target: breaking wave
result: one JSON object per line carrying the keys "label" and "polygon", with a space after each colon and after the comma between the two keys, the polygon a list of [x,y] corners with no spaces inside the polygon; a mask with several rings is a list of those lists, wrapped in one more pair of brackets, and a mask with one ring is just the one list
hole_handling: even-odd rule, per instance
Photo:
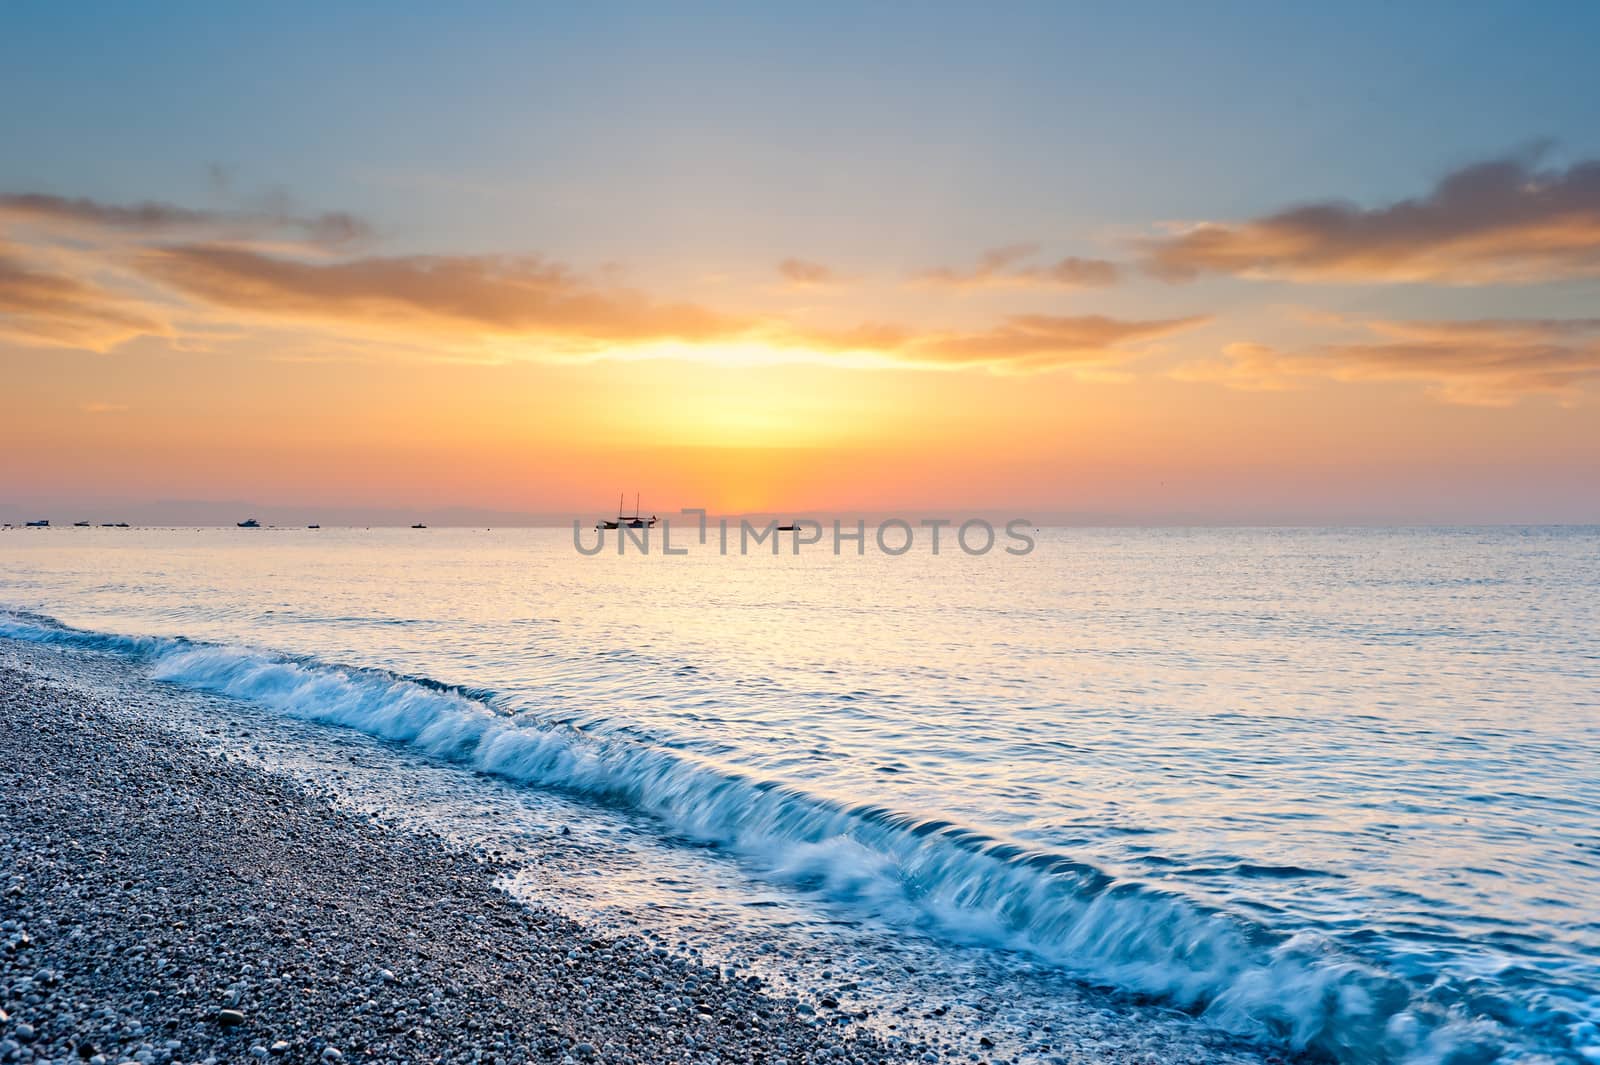
{"label": "breaking wave", "polygon": [[674,834],[733,853],[766,876],[882,921],[955,941],[1018,951],[1102,985],[1177,1007],[1231,1032],[1340,1062],[1472,1062],[1557,1060],[1565,1051],[1530,1053],[1510,1029],[1522,1026],[1505,1002],[1488,1009],[1441,980],[1426,988],[1351,955],[1314,933],[1286,934],[1256,921],[1203,906],[1188,897],[1112,876],[1063,855],[1032,850],[950,821],[917,817],[876,805],[844,803],[694,759],[667,745],[509,714],[494,706],[491,693],[371,669],[333,665],[310,658],[177,638],[119,636],[70,628],[38,615],[0,612],[0,636],[134,658],[156,679],[253,703],[295,718],[352,728],[503,779],[560,791],[647,814]]}

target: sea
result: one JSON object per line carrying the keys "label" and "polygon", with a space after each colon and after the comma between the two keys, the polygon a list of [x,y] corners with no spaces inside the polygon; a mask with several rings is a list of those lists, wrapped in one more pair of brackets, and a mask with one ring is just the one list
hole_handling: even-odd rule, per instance
{"label": "sea", "polygon": [[173,721],[225,752],[321,783],[347,805],[508,862],[507,888],[613,935],[637,935],[765,980],[829,1023],[928,1041],[958,1061],[1600,1062],[1600,529],[1592,527],[1342,529],[1037,529],[1028,553],[909,550],[790,550],[580,553],[572,529],[54,529],[0,531],[0,636],[129,671],[166,693]]}

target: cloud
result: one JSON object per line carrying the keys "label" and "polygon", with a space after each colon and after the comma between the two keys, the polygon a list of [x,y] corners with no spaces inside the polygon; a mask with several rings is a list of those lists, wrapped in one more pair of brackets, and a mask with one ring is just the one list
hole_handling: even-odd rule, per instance
{"label": "cloud", "polygon": [[1170,281],[1186,281],[1205,274],[1297,281],[1359,283],[1428,282],[1455,285],[1522,284],[1600,276],[1600,160],[1581,161],[1565,170],[1539,170],[1536,157],[1489,160],[1446,175],[1427,196],[1369,209],[1342,202],[1313,203],[1241,223],[1202,223],[1172,238],[1143,242],[1143,267],[1149,274]]}
{"label": "cloud", "polygon": [[912,279],[921,284],[959,288],[1009,287],[1052,287],[1073,288],[1110,286],[1119,280],[1119,268],[1108,260],[1066,257],[1052,263],[1027,265],[1024,261],[1036,255],[1040,249],[1036,244],[1018,244],[987,250],[972,268],[960,271],[945,267],[926,270]]}
{"label": "cloud", "polygon": [[1296,369],[1284,355],[1270,346],[1251,342],[1237,342],[1224,346],[1222,359],[1188,363],[1174,369],[1171,376],[1179,380],[1220,384],[1241,391],[1288,391],[1302,387],[1305,382],[1304,372]]}
{"label": "cloud", "polygon": [[1551,395],[1565,402],[1574,402],[1588,384],[1600,379],[1600,319],[1489,319],[1464,321],[1375,321],[1362,323],[1368,338],[1361,342],[1333,344],[1289,352],[1250,342],[1226,346],[1223,360],[1180,367],[1174,374],[1184,380],[1210,381],[1241,389],[1270,390],[1297,388],[1316,378],[1350,381],[1420,382],[1436,398],[1456,404],[1505,406],[1531,395]]}
{"label": "cloud", "polygon": [[840,331],[801,328],[782,320],[724,314],[692,304],[656,302],[633,290],[599,287],[561,266],[535,259],[425,256],[352,259],[335,263],[306,263],[232,248],[181,246],[149,251],[140,265],[151,276],[208,303],[275,317],[300,316],[331,324],[353,323],[384,328],[428,328],[444,334],[554,339],[575,352],[628,343],[745,341],[815,354],[874,353],[886,362],[930,368],[986,367],[1022,372],[1122,362],[1134,355],[1139,344],[1199,323],[1200,318],[1125,321],[1101,316],[1014,315],[989,329],[969,332],[935,331],[899,326],[867,326]]}
{"label": "cloud", "polygon": [[901,343],[884,345],[896,358],[925,365],[951,367],[984,365],[1013,372],[1029,372],[1116,365],[1142,354],[1145,343],[1206,322],[1203,316],[1149,320],[1121,320],[1098,315],[1078,316],[1021,315],[1009,317],[993,328],[973,332],[920,334],[903,338]]}
{"label": "cloud", "polygon": [[550,337],[600,344],[645,340],[703,340],[724,338],[748,331],[750,322],[690,304],[657,303],[634,291],[593,284],[560,265],[533,258],[490,256],[407,256],[354,258],[333,262],[310,262],[218,245],[177,245],[147,249],[136,263],[141,272],[188,295],[214,305],[278,318],[297,317],[329,323],[360,324],[388,329],[421,327],[458,335]]}
{"label": "cloud", "polygon": [[87,198],[70,198],[38,193],[0,194],[0,220],[90,229],[122,231],[145,236],[161,236],[206,234],[216,238],[248,239],[268,235],[288,235],[322,248],[343,248],[367,241],[372,235],[371,225],[348,212],[327,212],[305,215],[293,212],[286,197],[278,194],[267,206],[256,210],[217,211],[192,209],[161,202],[146,202],[129,205],[106,204]]}
{"label": "cloud", "polygon": [[[1160,338],[1200,322],[1199,318],[1128,320],[1098,316],[1012,315],[984,328],[953,329],[895,323],[832,328],[771,315],[730,312],[694,303],[664,300],[617,283],[614,274],[587,275],[537,256],[469,255],[354,255],[329,249],[182,239],[190,230],[212,238],[216,216],[166,204],[124,206],[15,194],[0,201],[0,218],[65,219],[78,230],[73,239],[0,246],[0,327],[9,337],[104,350],[142,333],[166,334],[174,344],[264,330],[299,332],[329,343],[425,349],[442,358],[589,358],[704,357],[736,362],[803,361],[848,367],[979,368],[1018,374],[1069,369],[1084,373],[1129,362]],[[812,285],[836,276],[822,265],[790,259],[779,267],[786,275]]]}
{"label": "cloud", "polygon": [[0,242],[0,338],[23,343],[106,351],[138,335],[167,333],[169,329],[163,321],[138,305],[84,280],[31,264]]}
{"label": "cloud", "polygon": [[792,285],[799,287],[820,287],[834,284],[839,280],[837,274],[830,268],[820,263],[794,258],[788,258],[779,263],[778,270],[781,276]]}

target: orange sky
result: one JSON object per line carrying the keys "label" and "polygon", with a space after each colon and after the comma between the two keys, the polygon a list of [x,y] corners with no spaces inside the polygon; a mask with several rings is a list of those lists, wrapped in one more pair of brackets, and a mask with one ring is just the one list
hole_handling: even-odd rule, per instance
{"label": "orange sky", "polygon": [[[20,109],[0,171],[0,516],[8,520],[183,500],[243,506],[417,512],[453,507],[543,518],[604,513],[622,491],[658,511],[1012,511],[1044,521],[1600,521],[1600,126],[1562,73],[1590,69],[1579,35],[1518,19],[1465,33],[1471,20],[1405,22],[1417,41],[1470,56],[1519,32],[1543,42],[1509,94],[1447,65],[1424,69],[1286,10],[1271,46],[1193,26],[1041,10],[1033,32],[987,36],[928,30],[927,55],[897,52],[909,27],[896,18],[849,41],[819,22],[822,51],[756,14],[716,25],[738,43],[673,25],[625,41],[576,14],[571,47],[548,45],[532,12],[509,28],[450,19],[451,37],[396,22],[395,64],[360,50],[374,28],[333,19],[317,42],[260,35],[259,50],[184,48],[181,27],[104,11],[139,48],[83,51],[71,25],[40,9],[0,46],[0,89],[50,105]],[[1285,49],[1315,92],[1296,103],[1267,62]]]}
{"label": "orange sky", "polygon": [[176,351],[167,343],[139,342],[105,354],[60,349],[11,362],[0,446],[7,494],[18,501],[232,499],[282,504],[462,505],[545,514],[605,510],[616,491],[639,489],[652,509],[769,510],[1011,508],[1023,513],[1246,520],[1472,516],[1498,506],[1548,506],[1541,497],[1567,492],[1581,510],[1600,457],[1592,409],[1535,398],[1506,407],[1441,402],[1407,382],[1325,383],[1290,391],[1241,391],[1144,370],[1125,380],[1083,380],[1070,374],[839,368],[809,363],[736,367],[681,359],[553,364],[536,360],[460,363],[416,359],[290,360],[273,350]]}

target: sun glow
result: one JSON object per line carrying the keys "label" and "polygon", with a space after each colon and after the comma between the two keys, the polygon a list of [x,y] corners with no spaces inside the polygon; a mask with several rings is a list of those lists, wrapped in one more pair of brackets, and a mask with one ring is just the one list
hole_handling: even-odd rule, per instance
{"label": "sun glow", "polygon": [[699,363],[724,369],[739,369],[801,365],[854,369],[887,369],[896,367],[897,363],[882,353],[865,346],[823,349],[798,339],[791,341],[780,336],[734,341],[702,341],[692,342],[673,340],[610,348],[599,354],[604,358],[631,361],[664,360]]}
{"label": "sun glow", "polygon": [[821,446],[857,439],[890,414],[883,386],[857,387],[838,380],[848,370],[762,361],[761,349],[715,348],[689,359],[669,358],[617,363],[609,375],[621,384],[614,410],[626,436],[646,438],[669,446],[791,448]]}

